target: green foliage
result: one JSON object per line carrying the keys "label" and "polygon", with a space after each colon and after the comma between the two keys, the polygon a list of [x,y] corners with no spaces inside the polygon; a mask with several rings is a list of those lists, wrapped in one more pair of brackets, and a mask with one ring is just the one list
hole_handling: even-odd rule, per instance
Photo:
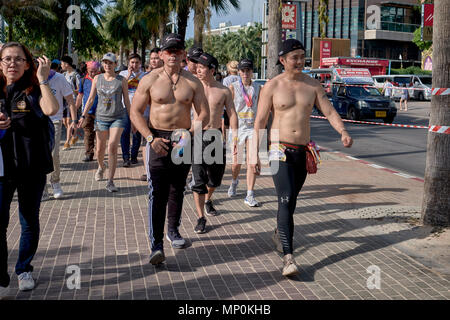
{"label": "green foliage", "polygon": [[428,50],[432,45],[432,41],[422,41],[421,38],[421,26],[414,31],[414,36],[412,41],[421,51]]}
{"label": "green foliage", "polygon": [[[237,32],[230,32],[222,35],[208,36],[203,45],[203,50],[211,54],[216,57],[221,65],[225,65],[230,61],[234,60],[238,61],[244,58],[251,59],[254,63],[256,73],[260,68],[262,37],[262,28],[261,24],[256,24],[256,26],[242,29]],[[193,45],[193,39],[186,40],[186,47],[188,48]]]}
{"label": "green foliage", "polygon": [[424,75],[431,75],[432,73],[432,72],[427,70],[423,70],[419,67],[415,66],[411,66],[406,68],[400,69],[391,69],[391,74],[395,75],[398,74],[405,74]]}

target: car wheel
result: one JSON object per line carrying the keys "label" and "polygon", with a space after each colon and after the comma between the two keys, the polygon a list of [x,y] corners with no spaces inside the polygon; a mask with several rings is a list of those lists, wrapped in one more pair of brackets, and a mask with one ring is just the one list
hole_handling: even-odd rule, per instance
{"label": "car wheel", "polygon": [[387,117],[383,119],[384,123],[392,124],[391,123],[393,122],[394,118],[393,116],[388,116],[390,117]]}
{"label": "car wheel", "polygon": [[357,110],[356,111],[355,107],[349,107],[347,114],[347,118],[350,120],[358,120],[359,118]]}

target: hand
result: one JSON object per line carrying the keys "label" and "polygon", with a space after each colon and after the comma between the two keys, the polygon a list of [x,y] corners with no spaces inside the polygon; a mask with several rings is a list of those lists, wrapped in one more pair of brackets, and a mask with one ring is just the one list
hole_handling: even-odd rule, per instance
{"label": "hand", "polygon": [[129,79],[131,77],[132,73],[132,67],[130,64],[128,67],[128,74],[127,78]]}
{"label": "hand", "polygon": [[86,124],[87,123],[86,118],[81,118],[80,122],[79,120],[78,123],[77,128],[85,128]]}
{"label": "hand", "polygon": [[131,126],[132,133],[134,134],[138,131],[137,130],[133,124]]}
{"label": "hand", "polygon": [[9,128],[11,124],[11,119],[9,117],[7,118],[6,114],[0,112],[0,129],[1,129],[5,130]]}
{"label": "hand", "polygon": [[250,166],[250,168],[255,175],[260,175],[261,169],[261,163],[259,158],[259,154],[257,158],[256,164],[251,163]]}
{"label": "hand", "polygon": [[154,138],[154,139],[151,144],[151,147],[158,155],[165,156],[169,153],[168,152],[169,147],[168,143],[171,141],[163,138]]}
{"label": "hand", "polygon": [[347,131],[343,130],[345,131],[342,132],[341,141],[344,146],[344,147],[349,148],[352,146],[353,142],[352,138],[350,136]]}
{"label": "hand", "polygon": [[42,56],[44,57],[38,57],[37,60],[39,64],[36,75],[38,79],[39,82],[47,80],[50,72],[50,67],[51,63],[49,59],[44,55]]}

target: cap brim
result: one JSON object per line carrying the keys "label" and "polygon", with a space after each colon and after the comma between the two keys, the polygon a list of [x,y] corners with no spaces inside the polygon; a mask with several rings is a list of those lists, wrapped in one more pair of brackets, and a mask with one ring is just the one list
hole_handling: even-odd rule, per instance
{"label": "cap brim", "polygon": [[161,46],[161,51],[164,51],[170,49],[174,49],[183,50],[185,49],[184,45],[180,45],[172,44],[174,45],[170,45],[162,47]]}
{"label": "cap brim", "polygon": [[189,57],[188,59],[193,62],[198,63],[199,63],[198,57]]}

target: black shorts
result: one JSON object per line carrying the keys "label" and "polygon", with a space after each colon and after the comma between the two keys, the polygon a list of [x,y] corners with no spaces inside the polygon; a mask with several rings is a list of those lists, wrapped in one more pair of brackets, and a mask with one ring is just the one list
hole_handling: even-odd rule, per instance
{"label": "black shorts", "polygon": [[[221,139],[219,142],[222,149],[223,155],[218,161],[210,164],[205,163],[205,161],[202,157],[202,164],[196,164],[193,157],[192,172],[193,185],[192,188],[193,192],[200,194],[204,194],[208,193],[207,186],[211,188],[216,188],[220,186],[222,181],[223,176],[225,171],[226,163],[226,150],[223,146],[223,142]],[[202,154],[206,148],[215,141],[213,138],[212,141],[202,141]],[[211,152],[211,156],[215,159],[215,151],[217,148]]]}

